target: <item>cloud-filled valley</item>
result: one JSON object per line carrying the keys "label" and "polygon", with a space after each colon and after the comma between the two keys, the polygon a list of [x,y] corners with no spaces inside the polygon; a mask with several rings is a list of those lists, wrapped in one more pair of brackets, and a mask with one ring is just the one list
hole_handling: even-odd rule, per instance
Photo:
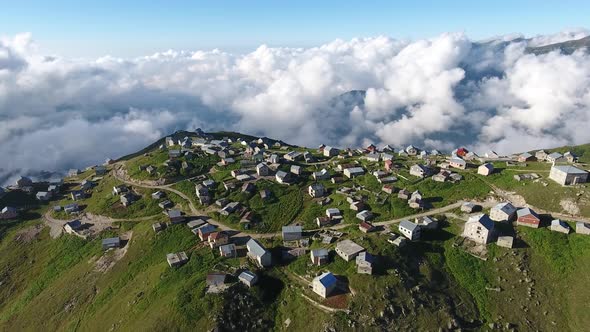
{"label": "cloud-filled valley", "polygon": [[314,48],[273,48],[262,45],[250,54],[232,54],[221,51],[169,51],[133,59],[121,59],[108,56],[97,59],[72,59],[39,53],[30,34],[0,39],[0,179],[31,170],[62,170],[73,167],[82,167],[133,152],[177,129],[232,130],[280,139],[295,144],[314,146],[324,143],[339,146],[360,146],[370,143],[400,146],[409,144],[446,150],[462,145],[483,152],[489,149],[507,153],[537,148],[590,142],[590,56],[583,49],[567,55],[557,51],[537,55],[526,52],[526,48],[588,36],[588,31],[579,30],[529,39],[501,37],[484,42],[471,41],[463,34],[448,33],[429,39],[408,41],[382,37],[337,40]]}

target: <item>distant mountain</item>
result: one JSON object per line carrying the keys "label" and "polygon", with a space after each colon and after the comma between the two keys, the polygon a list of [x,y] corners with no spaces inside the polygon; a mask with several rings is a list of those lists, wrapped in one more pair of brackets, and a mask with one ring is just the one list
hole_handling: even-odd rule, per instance
{"label": "distant mountain", "polygon": [[544,54],[556,50],[560,50],[564,54],[571,54],[577,50],[582,49],[586,49],[586,53],[590,48],[590,36],[589,36],[576,40],[571,40],[559,43],[551,44],[542,46],[534,47],[528,47],[526,50],[527,53],[537,54],[535,55]]}
{"label": "distant mountain", "polygon": [[341,94],[333,98],[330,103],[332,107],[344,107],[348,109],[354,108],[356,106],[360,107],[364,106],[364,101],[366,94],[366,90],[352,90]]}

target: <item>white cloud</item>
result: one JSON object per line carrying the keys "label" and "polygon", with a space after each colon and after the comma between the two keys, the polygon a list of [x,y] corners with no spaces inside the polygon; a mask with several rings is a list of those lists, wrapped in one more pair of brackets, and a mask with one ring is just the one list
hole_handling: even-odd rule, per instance
{"label": "white cloud", "polygon": [[[238,55],[217,50],[189,52],[172,50],[134,59],[121,59],[107,56],[94,60],[71,59],[39,54],[28,33],[0,40],[0,155],[13,157],[0,160],[0,176],[15,170],[39,169],[60,170],[75,166],[81,167],[132,152],[177,129],[237,130],[312,146],[324,143],[342,146],[355,146],[369,143],[402,145],[415,144],[431,148],[447,149],[459,145],[508,152],[590,141],[586,128],[590,122],[590,56],[580,52],[569,55],[554,53],[537,56],[525,53],[525,47],[579,37],[588,33],[581,30],[550,36],[538,36],[527,42],[506,37],[476,44],[462,34],[445,34],[428,40],[406,41],[383,37],[338,40],[313,48],[273,48],[263,45],[250,54]],[[364,90],[367,95],[347,91]]]}

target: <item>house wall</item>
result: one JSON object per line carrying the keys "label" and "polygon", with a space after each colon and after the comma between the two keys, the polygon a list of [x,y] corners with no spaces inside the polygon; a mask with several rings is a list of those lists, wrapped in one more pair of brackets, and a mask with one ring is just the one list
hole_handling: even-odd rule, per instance
{"label": "house wall", "polygon": [[510,220],[512,216],[510,214],[510,216],[505,213],[499,209],[491,209],[490,212],[490,219],[494,220],[495,221],[506,221]]}
{"label": "house wall", "polygon": [[527,216],[523,216],[518,218],[517,223],[517,225],[527,226],[529,227],[538,228],[540,223],[541,222],[534,217],[535,216],[529,215]]}
{"label": "house wall", "polygon": [[470,224],[466,224],[463,236],[468,238],[478,243],[485,244],[489,243],[490,237],[490,231],[483,227],[478,223],[472,223]]}

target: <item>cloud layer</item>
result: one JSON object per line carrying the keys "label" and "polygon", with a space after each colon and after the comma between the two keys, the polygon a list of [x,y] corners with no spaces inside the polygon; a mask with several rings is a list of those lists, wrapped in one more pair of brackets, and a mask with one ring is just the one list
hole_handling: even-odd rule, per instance
{"label": "cloud layer", "polygon": [[[344,146],[356,146],[370,143],[404,145],[408,144],[443,149],[464,145],[481,151],[492,149],[506,153],[565,144],[590,143],[590,56],[582,50],[568,56],[555,52],[542,55],[525,54],[525,48],[587,36],[585,29],[528,39],[503,37],[476,43],[461,34],[445,34],[428,40],[404,41],[383,37],[338,40],[313,48],[271,48],[264,45],[244,56],[217,51],[169,51],[133,59],[121,59],[108,56],[93,60],[73,59],[39,54],[29,34],[0,39],[0,178],[29,170],[61,170],[73,167],[81,167],[132,152],[177,129],[233,130],[272,137],[302,145],[315,146],[322,143]],[[346,93],[354,89],[367,92]]]}

